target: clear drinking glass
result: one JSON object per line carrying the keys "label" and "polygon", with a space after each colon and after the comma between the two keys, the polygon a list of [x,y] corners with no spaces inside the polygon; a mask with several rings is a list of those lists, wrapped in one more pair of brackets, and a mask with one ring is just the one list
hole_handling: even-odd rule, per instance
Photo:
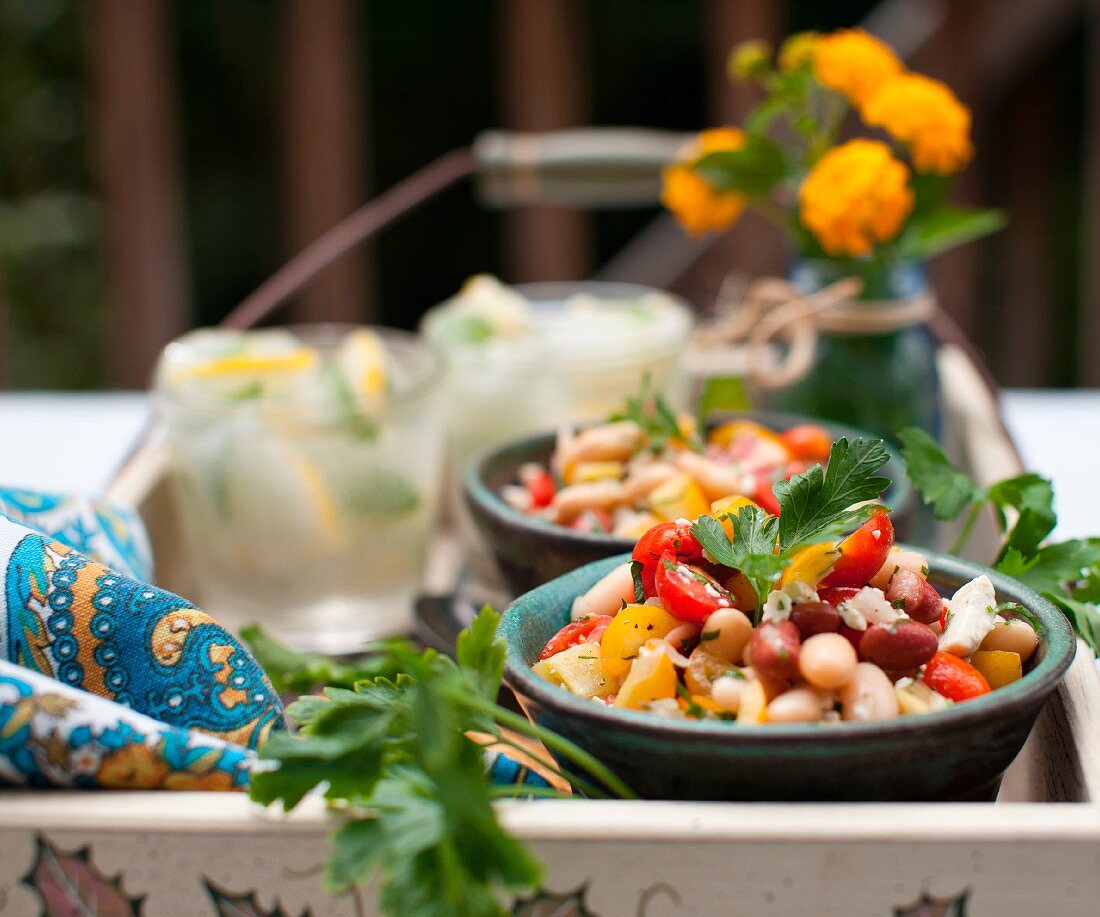
{"label": "clear drinking glass", "polygon": [[298,648],[328,652],[353,652],[369,639],[409,629],[413,602],[421,583],[427,544],[437,519],[444,434],[441,399],[443,367],[440,357],[413,335],[393,330],[318,325],[240,332],[202,328],[168,345],[158,366],[156,384],[160,412],[166,427],[174,487],[198,600],[207,611],[232,628],[254,620],[272,634]]}
{"label": "clear drinking glass", "polygon": [[430,309],[421,326],[424,335],[447,355],[450,368],[447,389],[452,485],[457,493],[462,472],[474,454],[525,434],[552,430],[562,424],[600,420],[623,407],[626,396],[637,395],[644,378],[676,407],[685,403],[688,383],[681,359],[692,327],[691,309],[680,299],[661,290],[632,284],[588,281],[533,283],[503,289],[525,301],[517,325],[506,335],[469,333],[471,314],[456,311],[457,298]]}

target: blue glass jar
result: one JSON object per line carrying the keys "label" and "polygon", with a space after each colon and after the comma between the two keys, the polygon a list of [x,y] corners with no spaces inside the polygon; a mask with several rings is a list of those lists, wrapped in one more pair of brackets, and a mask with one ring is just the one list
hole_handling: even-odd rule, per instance
{"label": "blue glass jar", "polygon": [[[820,333],[814,362],[806,376],[788,386],[771,392],[767,400],[774,409],[842,422],[877,434],[896,443],[898,432],[908,426],[917,426],[938,439],[942,431],[942,410],[939,378],[936,365],[936,342],[926,322],[880,333]],[[883,275],[865,277],[865,289],[860,301],[867,310],[881,309],[885,305],[927,294],[927,280],[921,264],[903,263]],[[851,274],[829,261],[800,261],[791,273],[792,283],[810,293]]]}

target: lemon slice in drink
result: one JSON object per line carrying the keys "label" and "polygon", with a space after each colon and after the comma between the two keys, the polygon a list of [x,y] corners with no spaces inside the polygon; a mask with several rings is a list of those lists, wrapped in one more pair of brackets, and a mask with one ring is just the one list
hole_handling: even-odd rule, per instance
{"label": "lemon slice in drink", "polygon": [[290,443],[272,434],[254,419],[237,419],[226,465],[226,499],[229,522],[236,534],[238,543],[245,541],[253,546],[248,557],[262,566],[262,555],[267,554],[276,562],[289,556],[305,557],[328,553],[343,546],[346,539],[338,504],[326,480],[317,467]]}
{"label": "lemon slice in drink", "polygon": [[387,354],[380,338],[369,329],[361,328],[351,331],[341,342],[335,357],[336,364],[356,400],[360,402],[372,402],[389,388],[389,371]]}

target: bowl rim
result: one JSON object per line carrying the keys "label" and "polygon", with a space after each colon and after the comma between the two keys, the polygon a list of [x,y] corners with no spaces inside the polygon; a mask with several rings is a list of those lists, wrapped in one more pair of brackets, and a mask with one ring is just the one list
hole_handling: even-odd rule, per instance
{"label": "bowl rim", "polygon": [[[485,482],[486,468],[506,452],[529,453],[555,439],[557,432],[545,431],[488,447],[475,455],[463,471],[462,482],[467,502],[476,504],[478,508],[501,523],[521,526],[533,532],[553,535],[561,542],[583,549],[616,547],[624,551],[631,551],[636,539],[616,537],[605,533],[584,532],[524,514],[511,506]],[[813,423],[826,428],[835,439],[841,436],[848,438],[881,439],[888,450],[890,463],[895,464],[901,472],[890,479],[896,493],[887,504],[895,512],[907,510],[914,497],[912,487],[903,472],[902,458],[897,448],[884,438],[842,423],[781,412],[751,410],[739,412],[716,412],[708,423],[719,423],[734,419],[749,419],[782,430],[804,423]]]}
{"label": "bowl rim", "polygon": [[928,559],[932,581],[938,575],[961,584],[983,574],[990,577],[997,593],[1007,592],[1039,618],[1045,631],[1046,651],[1039,663],[1019,680],[980,697],[938,711],[881,721],[835,724],[810,723],[744,725],[726,721],[667,718],[644,712],[610,707],[573,694],[536,676],[509,634],[518,632],[517,623],[528,602],[560,589],[562,580],[586,572],[603,574],[630,559],[628,554],[595,561],[541,586],[512,602],[501,617],[498,633],[506,642],[504,680],[521,698],[528,698],[558,715],[578,718],[598,727],[684,741],[713,740],[743,744],[775,744],[802,743],[809,740],[836,742],[847,738],[863,740],[889,739],[908,733],[939,728],[960,728],[985,719],[996,711],[1027,704],[1053,689],[1062,679],[1077,650],[1077,641],[1067,618],[1058,608],[1016,579],[981,565],[910,545],[900,547],[920,552]]}

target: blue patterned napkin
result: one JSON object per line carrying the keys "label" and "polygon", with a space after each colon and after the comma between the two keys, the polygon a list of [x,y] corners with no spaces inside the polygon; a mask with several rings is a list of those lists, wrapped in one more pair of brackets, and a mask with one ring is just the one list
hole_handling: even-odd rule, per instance
{"label": "blue patterned napkin", "polygon": [[[0,784],[41,787],[224,790],[246,787],[256,747],[273,730],[285,729],[282,705],[266,675],[248,651],[223,627],[182,598],[151,585],[152,561],[145,530],[136,512],[113,502],[0,488]],[[486,766],[495,783],[546,786],[544,778],[501,752],[486,750]]]}
{"label": "blue patterned napkin", "polygon": [[0,781],[19,784],[116,788],[190,787],[231,788],[244,783],[252,751],[272,730],[285,728],[281,702],[258,663],[229,632],[187,601],[144,582],[151,572],[148,544],[136,513],[109,503],[0,490],[0,644]]}

